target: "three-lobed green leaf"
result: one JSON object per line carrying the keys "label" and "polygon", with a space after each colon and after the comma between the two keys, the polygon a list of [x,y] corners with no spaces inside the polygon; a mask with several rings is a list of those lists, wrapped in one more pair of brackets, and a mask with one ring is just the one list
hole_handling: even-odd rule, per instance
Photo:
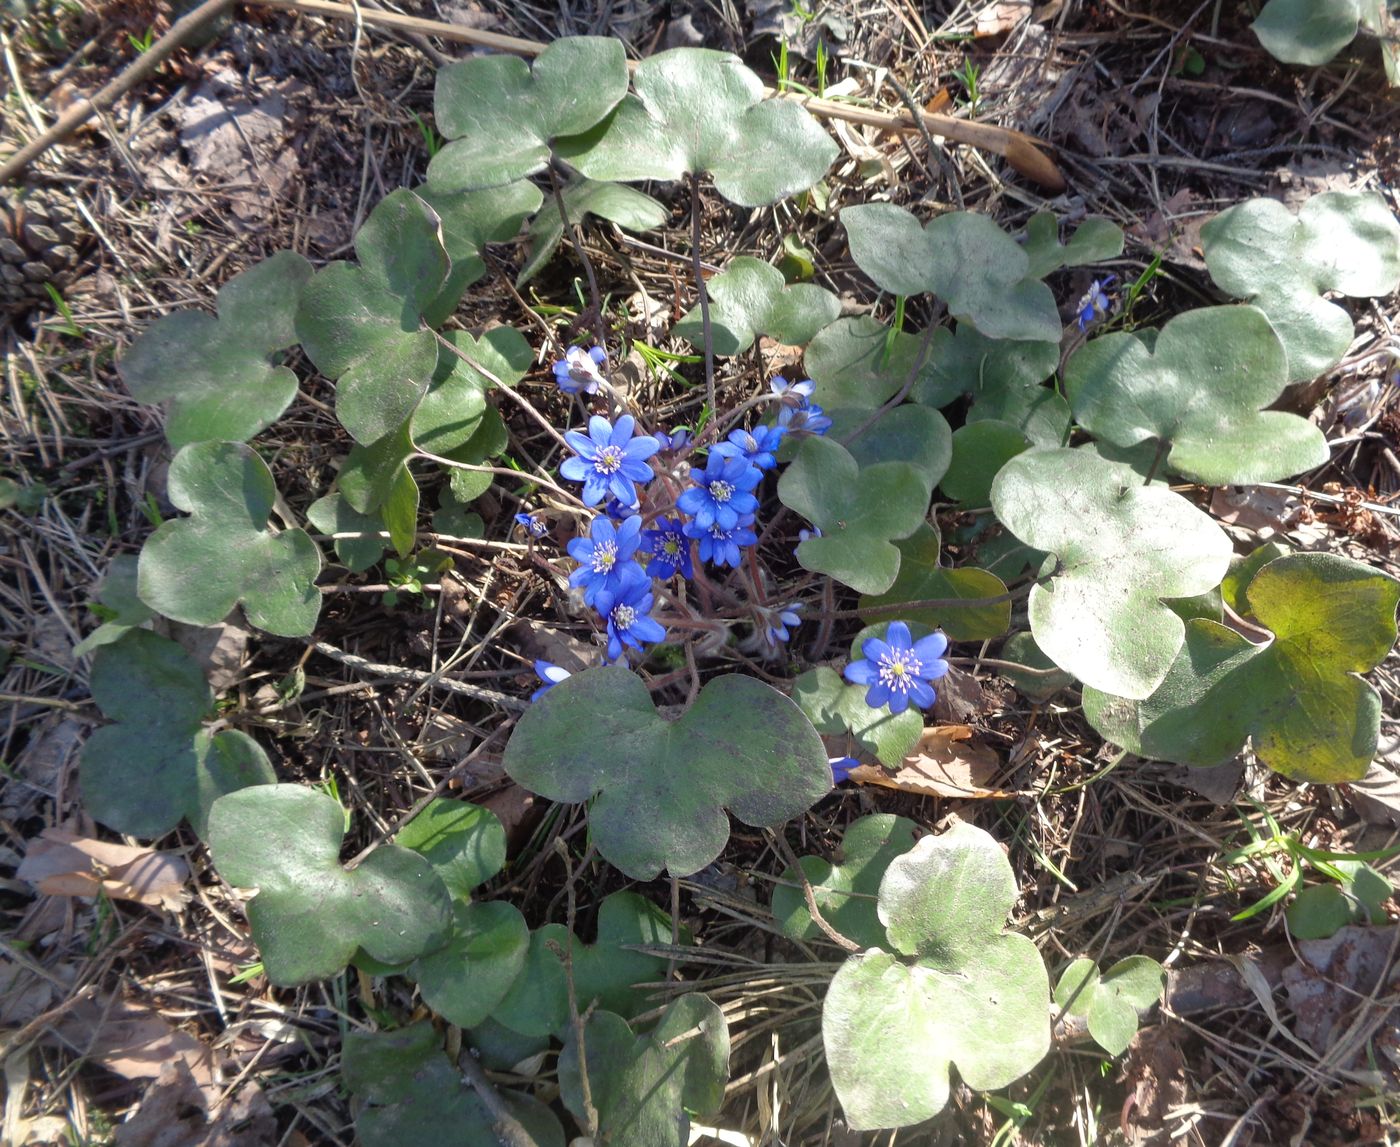
{"label": "three-lobed green leaf", "polygon": [[354,238],[358,265],[337,261],[319,271],[303,289],[295,329],[305,351],[320,372],[337,382],[336,416],[358,443],[371,444],[396,430],[409,418],[428,386],[439,361],[436,334],[424,325],[424,313],[445,288],[450,265],[437,213],[415,194],[400,188],[379,203]]}
{"label": "three-lobed green leaf", "polygon": [[1320,429],[1299,415],[1264,409],[1278,398],[1289,380],[1284,348],[1265,314],[1251,305],[1193,309],[1170,320],[1157,334],[1151,349],[1135,335],[1115,332],[1090,341],[1069,359],[1065,368],[1065,386],[1076,421],[1090,432],[1124,450],[1149,440],[1170,448],[1165,460],[1173,470],[1193,480],[1214,485],[1277,481],[1324,463],[1329,451]]}
{"label": "three-lobed green leaf", "polygon": [[1161,486],[1142,486],[1134,471],[1084,450],[1028,450],[1007,462],[992,484],[991,501],[1000,522],[1020,540],[1055,557],[1051,577],[1033,586],[1027,604],[1036,644],[1058,665],[1092,687],[1124,697],[1147,698],[1166,676],[1184,641],[1183,622],[1162,599],[1196,596],[1217,586],[1228,569],[1232,545],[1221,529],[1192,503]]}
{"label": "three-lobed green leaf", "polygon": [[280,251],[231,279],[217,292],[217,318],[200,311],[181,310],[160,318],[135,341],[117,365],[130,394],[144,403],[167,403],[166,436],[174,450],[197,441],[245,441],[278,420],[297,392],[296,374],[280,363],[280,353],[298,341],[293,321],[300,296],[313,271],[308,261],[292,251]]}
{"label": "three-lobed green leaf", "polygon": [[[584,1027],[582,1057],[577,1036],[570,1036],[559,1058],[559,1083],[564,1103],[582,1123],[587,1117],[586,1095],[599,1118],[599,1142],[615,1147],[683,1147],[691,1141],[689,1112],[712,1116],[723,1103],[730,1048],[727,1024],[721,1010],[704,995],[689,994],[672,1001],[652,1030],[635,1037],[622,1017],[607,1011],[594,1012]],[[590,1091],[583,1091],[585,1065]]]}
{"label": "three-lobed green leaf", "polygon": [[[739,255],[723,271],[707,281],[713,349],[717,355],[734,356],[748,349],[759,334],[767,335],[786,345],[807,345],[820,331],[840,317],[840,299],[824,288],[803,282],[788,286],[781,271],[759,259]],[[701,311],[698,307],[687,313],[671,331],[698,346],[702,344],[703,328]]]}
{"label": "three-lobed green leaf", "polygon": [[1072,962],[1063,972],[1054,990],[1054,1002],[1068,1014],[1085,1018],[1090,1035],[1112,1056],[1122,1054],[1139,1028],[1139,1012],[1153,1005],[1161,995],[1165,974],[1162,966],[1150,957],[1131,956],[1117,962],[1101,974],[1093,959],[1081,958]]}
{"label": "three-lobed green leaf", "polygon": [[961,821],[941,836],[923,838],[909,851],[891,860],[879,888],[876,912],[887,933],[889,951],[874,947],[847,959],[832,982],[823,1007],[822,1031],[833,1086],[853,1130],[908,1126],[934,1116],[947,1104],[950,1066],[956,1066],[966,1085],[982,1091],[1004,1087],[1033,1068],[1050,1048],[1049,983],[1039,952],[1028,938],[1001,930],[1018,894],[1009,862],[993,837]]}
{"label": "three-lobed green leaf", "polygon": [[995,338],[1058,342],[1062,328],[1054,298],[1048,287],[1031,274],[1031,262],[1025,250],[985,216],[964,212],[946,213],[923,225],[908,210],[890,203],[869,203],[845,208],[840,212],[855,262],[878,286],[897,295],[910,296],[930,292],[944,300],[952,317],[973,324],[982,334]]}
{"label": "three-lobed green leaf", "polygon": [[707,49],[677,48],[647,57],[635,66],[633,90],[597,128],[575,138],[556,140],[556,152],[586,176],[596,180],[674,180],[709,172],[719,193],[733,203],[752,207],[771,203],[814,185],[838,155],[836,145],[812,116],[796,104],[779,99],[763,99],[763,83],[736,55]]}
{"label": "three-lobed green leaf", "polygon": [[93,731],[83,747],[79,774],[85,808],[94,818],[116,831],[138,837],[162,837],[186,817],[199,835],[206,836],[209,810],[219,796],[250,786],[275,783],[275,773],[259,745],[243,732],[231,729],[211,733],[203,724],[212,714],[215,699],[200,669],[177,643],[139,628],[96,650],[89,678],[93,700],[113,723]]}
{"label": "three-lobed green leaf", "polygon": [[272,476],[265,462],[251,448],[237,443],[201,442],[184,447],[170,464],[167,492],[172,503],[191,517],[164,522],[146,541],[138,563],[138,593],[145,603],[168,618],[196,625],[214,625],[240,604],[250,624],[280,636],[304,636],[314,631],[322,599],[315,582],[321,567],[321,554],[309,536],[300,528],[273,532],[267,525],[277,495]]}
{"label": "three-lobed green leaf", "polygon": [[461,191],[502,186],[544,170],[550,159],[550,140],[587,131],[611,112],[627,92],[628,76],[624,44],[616,38],[581,36],[555,39],[530,63],[515,55],[495,54],[460,60],[438,69],[433,108],[436,124],[448,141],[433,157],[428,167],[430,182],[446,191]]}
{"label": "three-lobed green leaf", "polygon": [[1092,688],[1084,691],[1085,716],[1103,736],[1140,755],[1209,768],[1233,758],[1249,738],[1259,759],[1278,772],[1299,779],[1333,784],[1361,778],[1374,756],[1379,733],[1380,701],[1375,688],[1355,674],[1371,671],[1385,656],[1396,639],[1395,610],[1400,601],[1400,582],[1357,562],[1330,554],[1306,553],[1279,557],[1260,568],[1244,590],[1255,622],[1273,633],[1273,641],[1257,646],[1232,629],[1202,617],[1186,623],[1185,646],[1158,689],[1145,699],[1126,700]]}
{"label": "three-lobed green leaf", "polygon": [[605,858],[633,879],[650,880],[664,868],[674,875],[693,874],[718,856],[728,839],[726,808],[746,824],[773,826],[807,809],[832,787],[825,747],[807,719],[789,698],[755,679],[733,674],[708,681],[691,708],[671,722],[657,713],[645,684],[634,674],[615,666],[587,670],[555,686],[523,715],[506,748],[502,763],[515,782],[548,799],[569,802],[591,801],[589,819],[594,843]]}
{"label": "three-lobed green leaf", "polygon": [[269,981],[281,987],[331,977],[343,969],[360,948],[383,964],[400,965],[441,947],[449,938],[452,922],[450,897],[431,864],[417,853],[390,843],[376,848],[352,871],[341,866],[339,858],[347,821],[342,806],[330,797],[300,785],[276,784],[244,789],[219,798],[208,814],[208,845],[219,876],[234,886],[258,889],[246,911]]}
{"label": "three-lobed green leaf", "polygon": [[1372,192],[1326,192],[1307,199],[1295,217],[1284,205],[1272,199],[1257,199],[1231,207],[1202,226],[1202,248],[1212,279],[1225,291],[1262,309],[1285,346],[1289,381],[1309,380],[1338,363],[1353,338],[1353,323],[1345,310],[1321,296],[1328,290],[1355,297],[1377,297],[1393,292],[1400,281],[1400,227],[1384,199]]}
{"label": "three-lobed green leaf", "polygon": [[848,450],[827,438],[815,437],[804,441],[779,480],[778,491],[781,502],[821,528],[822,535],[800,542],[795,554],[805,569],[826,574],[862,593],[883,593],[893,585],[900,569],[900,552],[893,541],[913,534],[925,520],[929,497],[923,474],[907,462],[881,462],[862,468]]}

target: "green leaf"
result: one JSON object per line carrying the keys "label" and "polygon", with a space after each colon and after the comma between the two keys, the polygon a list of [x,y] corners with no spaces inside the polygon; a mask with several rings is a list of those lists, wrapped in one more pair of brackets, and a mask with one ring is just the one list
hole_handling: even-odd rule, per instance
{"label": "green leaf", "polygon": [[168,495],[173,506],[190,514],[190,518],[166,521],[147,540],[139,557],[138,590],[142,600],[164,616],[193,625],[211,625],[221,620],[238,604],[252,625],[281,636],[303,636],[313,632],[322,602],[315,581],[322,565],[319,551],[307,533],[295,528],[273,533],[267,524],[277,494],[271,473],[260,457],[244,444],[205,442],[184,447],[169,466]]}
{"label": "green leaf", "polygon": [[1061,268],[1082,266],[1105,261],[1120,256],[1124,246],[1124,234],[1117,225],[1104,218],[1087,218],[1079,224],[1070,240],[1062,246],[1058,239],[1058,221],[1052,212],[1038,212],[1028,221],[1024,248],[1029,260],[1028,274],[1034,278],[1041,278]]}
{"label": "green leaf", "polygon": [[[724,271],[708,280],[713,348],[718,355],[737,355],[748,349],[760,333],[787,345],[806,345],[823,329],[840,317],[840,299],[824,288],[809,283],[786,286],[782,272],[760,259],[743,256],[735,257]],[[696,307],[682,318],[672,331],[698,347],[704,342],[700,308]]]}
{"label": "green leaf", "polygon": [[[918,362],[921,339],[905,333],[895,333],[868,315],[838,319],[818,332],[806,349],[803,360],[806,371],[816,385],[814,399],[824,408],[857,408],[873,410],[894,396],[912,375]],[[919,378],[930,368],[926,364],[919,370]]]}
{"label": "green leaf", "polygon": [[1343,927],[1357,922],[1361,913],[1360,906],[1350,899],[1339,885],[1329,883],[1305,887],[1299,891],[1294,900],[1285,910],[1289,934],[1295,939],[1303,940],[1329,938]]}
{"label": "green leaf", "polygon": [[325,795],[296,784],[260,785],[221,797],[209,812],[208,837],[210,853],[221,877],[233,886],[258,889],[247,907],[247,916],[269,980],[277,986],[290,986],[333,976],[344,968],[359,947],[384,964],[402,964],[440,947],[451,936],[451,903],[447,891],[429,863],[416,853],[393,844],[380,845],[351,872],[338,863],[347,821],[341,804]]}
{"label": "green leaf", "polygon": [[750,676],[728,675],[709,680],[690,709],[673,722],[663,719],[654,708],[648,690],[636,675],[615,666],[580,672],[552,689],[522,716],[506,748],[502,763],[515,782],[553,801],[591,802],[589,818],[593,840],[602,856],[633,879],[652,880],[664,866],[675,876],[694,873],[718,856],[729,836],[725,807],[745,824],[772,826],[803,812],[832,787],[827,755],[817,733],[791,700]]}
{"label": "green leaf", "polygon": [[230,729],[211,734],[203,725],[213,712],[214,697],[198,666],[177,643],[139,628],[96,650],[89,678],[93,701],[113,723],[93,731],[83,747],[79,773],[85,811],[109,828],[127,835],[152,838],[162,836],[186,818],[201,837],[206,835],[208,811],[218,797],[248,786],[274,784],[276,777],[261,747],[246,734]]}
{"label": "green leaf", "polygon": [[[887,945],[885,930],[876,913],[876,895],[891,861],[913,849],[918,830],[916,822],[891,814],[876,814],[858,818],[846,828],[841,845],[839,863],[831,863],[815,856],[800,857],[799,864],[813,888],[814,898],[823,918],[843,935],[868,948]],[[799,873],[789,866],[772,892],[772,912],[784,934],[795,939],[819,938],[824,934],[809,915]]]}
{"label": "green leaf", "polygon": [[948,468],[952,451],[952,433],[945,418],[938,412],[913,403],[906,403],[887,410],[875,417],[875,412],[867,408],[823,408],[834,424],[824,437],[841,443],[863,468],[882,462],[906,462],[921,472],[929,497]]}
{"label": "green leaf", "polygon": [[708,171],[718,192],[732,203],[752,207],[768,204],[811,187],[822,177],[839,152],[834,142],[804,109],[784,99],[763,99],[763,82],[733,54],[705,49],[679,48],[649,56],[638,63],[633,74],[634,95],[626,97],[607,120],[585,136],[557,141],[556,152],[584,175],[595,180],[674,180]]}
{"label": "green leaf", "polygon": [[892,768],[898,766],[913,749],[923,731],[923,713],[912,707],[899,714],[892,714],[887,707],[873,708],[865,703],[868,686],[848,685],[838,673],[824,665],[802,673],[794,683],[793,698],[821,734],[838,734],[848,733],[883,763]]}
{"label": "green leaf", "polygon": [[73,648],[74,657],[85,656],[102,646],[115,642],[133,629],[140,627],[153,616],[153,612],[137,595],[137,581],[138,559],[135,555],[121,554],[113,558],[95,595],[106,617],[102,624]]}
{"label": "green leaf", "polygon": [[[386,1034],[352,1030],[345,1038],[340,1066],[345,1084],[362,1102],[354,1127],[362,1147],[455,1147],[462,1144],[498,1144],[495,1119],[443,1050],[440,1035],[427,1020]],[[565,1134],[552,1110],[533,1098],[505,1088],[497,1093],[537,1147],[565,1147]]]}
{"label": "green leaf", "polygon": [[506,838],[504,829],[495,814],[489,810],[464,801],[446,798],[435,798],[395,835],[395,843],[423,855],[435,869],[450,893],[461,900],[469,900],[472,890],[502,870],[506,860]]}
{"label": "green leaf", "polygon": [[944,494],[965,506],[984,507],[989,504],[991,485],[997,474],[1009,460],[1029,448],[1032,443],[1016,426],[997,420],[983,420],[966,424],[953,434],[951,462],[941,484]]}
{"label": "green leaf", "polygon": [[1383,660],[1396,638],[1395,610],[1400,601],[1400,582],[1350,559],[1319,553],[1301,553],[1278,558],[1260,569],[1245,591],[1256,621],[1275,635],[1268,645],[1254,645],[1234,631],[1205,619],[1188,622],[1185,647],[1158,690],[1137,703],[1085,689],[1085,715],[1102,735],[1139,755],[1209,768],[1233,758],[1249,737],[1260,760],[1278,772],[1302,780],[1336,784],[1361,778],[1375,755],[1381,704],[1374,688],[1355,674],[1368,672]]}
{"label": "green leaf", "polygon": [[481,1023],[500,1005],[525,966],[531,933],[524,917],[514,905],[499,901],[453,905],[452,935],[444,945],[414,961],[407,974],[417,982],[424,1002],[448,1021],[466,1029]]}
{"label": "green leaf", "polygon": [[818,437],[805,440],[779,480],[778,491],[781,502],[821,528],[822,536],[804,540],[795,553],[803,568],[827,574],[862,593],[882,593],[892,586],[899,571],[900,552],[891,540],[909,536],[923,523],[928,507],[928,496],[919,470],[905,462],[882,462],[862,469],[848,450],[827,439]]}
{"label": "green leaf", "polygon": [[[606,1011],[594,1013],[584,1028],[584,1047],[592,1104],[599,1116],[599,1142],[614,1147],[684,1147],[690,1140],[690,1112],[710,1116],[722,1105],[728,1073],[729,1035],[723,1012],[704,995],[689,994],[672,1001],[653,1031],[634,1037],[623,1018]],[[578,1039],[572,1032],[559,1058],[559,1082],[564,1104],[581,1121],[586,1117]]]}
{"label": "green leaf", "polygon": [[1261,410],[1275,401],[1288,383],[1284,349],[1263,311],[1245,305],[1196,309],[1177,316],[1161,329],[1152,352],[1132,334],[1111,333],[1086,343],[1065,365],[1065,386],[1076,420],[1093,434],[1125,449],[1146,441],[1170,443],[1167,465],[1183,476],[1211,485],[1241,484],[1282,479],[1326,462],[1329,451],[1320,429],[1305,419],[1283,411]]}
{"label": "green leaf", "polygon": [[1054,1002],[1069,1014],[1086,1018],[1090,1036],[1113,1057],[1125,1051],[1139,1027],[1139,1012],[1152,1006],[1160,998],[1166,973],[1160,964],[1146,956],[1132,956],[1116,963],[1101,975],[1093,959],[1083,958],[1074,961],[1065,970],[1055,988]]}
{"label": "green leaf", "polygon": [[[470,363],[474,362],[508,385],[518,382],[532,362],[532,352],[520,332],[510,327],[495,327],[477,339],[461,330],[446,335],[431,382],[411,420],[371,445],[352,447],[339,476],[339,488],[354,509],[369,514],[395,499],[395,523],[400,529],[399,552],[405,555],[412,545],[409,536],[416,525],[417,489],[407,463],[419,449],[460,462],[479,464],[505,447],[506,435],[502,421],[485,396],[493,381]],[[480,494],[491,484],[490,474],[470,476],[477,489],[467,500]]]}
{"label": "green leaf", "polygon": [[1247,616],[1252,612],[1247,599],[1246,590],[1249,583],[1262,567],[1275,559],[1292,551],[1278,542],[1268,542],[1258,547],[1245,557],[1233,556],[1229,570],[1221,584],[1222,602],[1241,616]]}
{"label": "green leaf", "polygon": [[504,185],[544,170],[548,163],[552,138],[584,132],[598,123],[623,99],[628,87],[627,61],[621,40],[590,36],[557,38],[530,63],[514,55],[485,55],[455,62],[438,69],[434,103],[435,124],[449,142],[430,160],[429,181],[444,190],[461,191]]}
{"label": "green leaf", "polygon": [[487,244],[508,242],[516,237],[524,220],[540,209],[544,194],[531,182],[522,180],[499,187],[474,191],[452,191],[441,188],[430,181],[415,189],[415,194],[439,215],[444,248],[451,262],[450,272],[439,294],[424,306],[424,319],[430,327],[438,328],[452,314],[468,287],[486,275],[487,266],[481,254]]}
{"label": "green leaf", "polygon": [[[1013,669],[998,666],[998,673],[1010,681],[1022,694],[1034,703],[1044,703],[1061,690],[1073,684],[1075,679],[1069,674],[1060,671],[1047,675],[1023,673]],[[1055,669],[1054,665],[1038,646],[1029,632],[1022,631],[1011,635],[1004,644],[998,659],[1034,669]]]}
{"label": "green leaf", "polygon": [[995,338],[1058,342],[1063,330],[1054,298],[1048,287],[1030,274],[1030,261],[1024,249],[985,216],[966,212],[949,212],[922,226],[906,209],[889,203],[873,203],[844,208],[840,214],[855,262],[880,288],[905,297],[931,292],[945,301],[952,316],[975,326],[982,334]]}
{"label": "green leaf", "polygon": [[1265,312],[1286,349],[1288,381],[1312,379],[1336,364],[1345,353],[1355,334],[1347,311],[1320,296],[1329,290],[1353,297],[1379,297],[1393,292],[1400,281],[1400,227],[1384,199],[1372,192],[1329,192],[1310,197],[1295,218],[1284,205],[1269,199],[1253,200],[1227,209],[1202,227],[1202,246],[1212,279],[1227,293],[1248,300]]}
{"label": "green leaf", "polygon": [[308,260],[290,251],[280,251],[230,280],[217,294],[218,318],[193,310],[177,311],[158,320],[136,340],[118,364],[124,383],[133,396],[143,403],[168,403],[166,435],[174,450],[198,440],[246,441],[279,419],[296,394],[297,378],[291,370],[279,364],[280,352],[298,341],[293,322],[301,293],[312,274]]}
{"label": "green leaf", "polygon": [[930,365],[913,387],[912,396],[918,403],[941,408],[967,394],[982,402],[1004,392],[1019,392],[1042,389],[1038,385],[1053,374],[1058,367],[1060,353],[1057,334],[1056,341],[1030,341],[989,338],[970,323],[959,323],[954,331],[944,327],[934,332],[929,353]]}
{"label": "green leaf", "polygon": [[[1006,593],[1006,586],[1000,579],[987,571],[970,567],[949,568],[940,565],[941,539],[938,530],[925,522],[913,534],[897,543],[900,556],[898,576],[887,591],[878,595],[862,597],[859,608],[863,611],[904,602],[940,599],[995,597]],[[992,605],[912,609],[899,615],[902,619],[942,629],[952,641],[975,641],[995,638],[1006,632],[1010,623],[1010,601]],[[875,616],[890,618],[890,613],[883,612]]]}
{"label": "green leaf", "polygon": [[672,922],[665,912],[634,892],[615,892],[603,899],[599,912],[597,941],[585,946],[562,925],[547,924],[531,933],[522,971],[492,1013],[493,1020],[525,1035],[563,1034],[570,1023],[564,953],[571,950],[576,998],[581,1014],[596,1000],[599,1007],[628,1019],[648,1008],[648,990],[633,987],[637,984],[654,983],[665,977],[666,959],[631,950],[630,946],[671,944]]}
{"label": "green leaf", "polygon": [[379,562],[386,548],[385,540],[379,536],[385,528],[381,517],[376,514],[363,514],[354,509],[343,493],[332,493],[317,500],[307,507],[306,516],[311,525],[323,534],[356,533],[371,535],[358,538],[336,538],[333,543],[337,559],[351,572],[362,572]]}
{"label": "green leaf", "polygon": [[999,519],[1019,540],[1056,558],[1051,578],[1032,587],[1028,603],[1030,625],[1038,646],[1059,666],[1095,688],[1127,697],[1147,698],[1165,677],[1184,641],[1183,622],[1161,599],[1194,596],[1217,586],[1228,568],[1232,544],[1217,525],[1187,500],[1161,486],[1142,487],[1133,472],[1084,450],[1031,450],[1008,461],[993,483],[990,500]]}
{"label": "green leaf", "polygon": [[[617,183],[596,181],[580,177],[570,181],[560,192],[570,222],[579,226],[590,213],[606,219],[625,230],[641,232],[661,226],[670,217],[667,209],[653,198],[633,188]],[[529,229],[529,252],[516,280],[517,287],[522,287],[547,263],[563,239],[565,228],[557,201],[552,201],[537,213]]]}
{"label": "green leaf", "polygon": [[1360,20],[1360,5],[1357,0],[1268,0],[1251,27],[1265,49],[1279,61],[1309,66],[1319,66],[1328,62],[1357,36]]}
{"label": "green leaf", "polygon": [[981,1091],[1002,1088],[1032,1069],[1049,1050],[1049,980],[1038,952],[1029,938],[1001,931],[1018,895],[1010,864],[992,836],[961,821],[939,837],[926,837],[890,863],[877,894],[878,917],[885,924],[892,953],[874,948],[848,958],[833,980],[824,1003],[822,1029],[831,1081],[853,1130],[906,1126],[926,1120],[941,1111],[949,1098],[949,1066],[956,1066],[967,1086]]}
{"label": "green leaf", "polygon": [[336,416],[359,444],[372,444],[400,427],[409,418],[426,390],[438,363],[438,345],[433,331],[422,326],[424,313],[445,286],[450,265],[436,212],[413,193],[400,188],[378,204],[354,239],[359,265],[335,262],[318,272],[304,288],[296,320],[296,332],[308,356],[322,374],[337,381]]}

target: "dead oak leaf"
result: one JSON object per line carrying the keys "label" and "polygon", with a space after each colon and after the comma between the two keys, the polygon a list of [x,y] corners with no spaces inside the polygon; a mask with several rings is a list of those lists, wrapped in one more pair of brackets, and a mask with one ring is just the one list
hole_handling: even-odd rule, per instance
{"label": "dead oak leaf", "polygon": [[101,891],[114,898],[129,900],[154,907],[179,908],[184,902],[184,887],[190,876],[188,865],[181,857],[143,847],[131,847],[82,837],[59,828],[47,828],[30,846],[15,875],[30,882],[41,895],[93,897]]}
{"label": "dead oak leaf", "polygon": [[878,766],[860,765],[847,775],[853,781],[929,796],[959,799],[1006,799],[1018,796],[1016,792],[988,787],[1001,766],[1000,757],[989,747],[973,739],[973,730],[965,725],[940,725],[927,728],[901,766],[892,772]]}

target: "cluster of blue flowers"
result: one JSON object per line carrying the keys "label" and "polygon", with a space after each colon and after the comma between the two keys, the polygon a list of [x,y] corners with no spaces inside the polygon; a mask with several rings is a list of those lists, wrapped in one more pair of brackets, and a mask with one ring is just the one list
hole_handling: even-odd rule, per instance
{"label": "cluster of blue flowers", "polygon": [[[693,578],[695,555],[712,566],[739,568],[745,548],[756,544],[757,490],[766,472],[776,467],[779,446],[788,434],[824,434],[832,422],[810,399],[815,385],[808,378],[792,384],[779,375],[770,384],[780,410],[775,424],[733,430],[725,439],[709,447],[704,466],[689,469],[689,484],[671,506],[662,505],[650,528],[644,528],[643,495],[657,475],[651,461],[661,454],[677,455],[693,446],[688,430],[639,434],[635,417],[624,413],[613,422],[598,414],[589,419],[586,433],[572,429],[563,436],[574,453],[559,466],[561,478],[582,484],[581,501],[602,510],[590,523],[588,534],[572,539],[566,550],[577,563],[569,582],[600,615],[607,629],[607,660],[618,661],[629,647],[637,650],[664,639],[666,629],[651,615],[655,604],[654,579]],[[601,349],[574,347],[554,368],[556,382],[567,394],[594,393],[607,386],[601,370],[606,358]],[[801,620],[795,608],[780,606],[761,611],[761,637],[770,647],[785,641]],[[533,538],[541,537],[547,530],[534,516],[522,513],[515,518]]]}

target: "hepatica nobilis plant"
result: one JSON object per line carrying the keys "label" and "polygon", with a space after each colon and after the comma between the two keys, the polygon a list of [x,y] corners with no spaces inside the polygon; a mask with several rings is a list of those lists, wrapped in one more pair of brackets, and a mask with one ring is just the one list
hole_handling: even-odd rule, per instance
{"label": "hepatica nobilis plant", "polygon": [[[686,1142],[687,1118],[722,1103],[729,1045],[724,1015],[703,994],[646,996],[686,931],[635,891],[603,900],[589,942],[484,890],[507,861],[503,828],[484,808],[436,798],[350,865],[341,864],[345,811],[324,792],[281,782],[265,745],[240,729],[178,646],[146,628],[153,615],[209,626],[239,608],[250,625],[281,639],[315,639],[325,597],[359,576],[389,578],[397,600],[419,598],[458,561],[539,573],[578,637],[576,665],[535,664],[540,680],[503,693],[459,683],[506,738],[502,764],[517,784],[551,801],[586,804],[589,846],[632,881],[696,874],[724,852],[731,821],[775,830],[828,795],[857,761],[896,768],[916,744],[952,665],[982,663],[1032,694],[1047,680],[1107,738],[1137,754],[1207,768],[1250,748],[1273,770],[1320,783],[1359,778],[1375,753],[1380,700],[1365,678],[1395,640],[1396,581],[1348,558],[1275,546],[1242,554],[1203,508],[1203,487],[1284,480],[1329,458],[1317,426],[1274,406],[1287,385],[1335,367],[1353,332],[1338,296],[1384,296],[1400,282],[1400,228],[1377,195],[1316,195],[1296,215],[1268,199],[1233,206],[1205,225],[1202,247],[1219,302],[1142,327],[1119,228],[1091,218],[1067,232],[1046,212],[1012,235],[975,211],[916,216],[877,187],[816,195],[838,147],[802,107],[774,98],[735,56],[682,48],[628,66],[617,40],[558,40],[532,62],[491,54],[447,65],[437,76],[436,123],[445,140],[420,185],[388,194],[356,235],[353,259],[319,267],[284,251],[231,278],[206,311],[178,311],[140,333],[118,364],[130,393],[165,410],[172,516],[106,575],[91,651],[93,696],[111,722],[87,742],[80,775],[89,812],[116,832],[155,837],[187,820],[230,885],[256,889],[246,912],[269,981],[291,986],[342,972],[403,977],[487,1064],[511,1066],[558,1040],[558,1105],[466,1084],[431,1023],[353,1035],[344,1050],[345,1083],[362,1099],[357,1134],[367,1144],[451,1141],[508,1113],[540,1145],[564,1142],[560,1106],[596,1141],[651,1146]],[[845,949],[821,1020],[831,1082],[852,1127],[895,1127],[937,1115],[955,1069],[972,1088],[1001,1088],[1031,1070],[1049,1049],[1051,1000],[1045,965],[1029,939],[1003,929],[1018,892],[998,842],[971,825],[917,841],[891,820],[849,832],[843,867],[804,858],[818,900],[772,899],[785,932]],[[597,332],[540,346],[509,324],[467,332],[453,316],[487,269],[486,246],[525,238],[519,278],[531,280],[554,259],[587,258],[578,236],[597,219],[639,232],[661,225],[675,199],[701,235],[702,185],[742,209],[786,201],[814,227],[840,228],[876,309],[847,316],[834,293],[748,255],[704,278],[698,247],[687,258],[694,303],[658,348],[596,298]],[[306,498],[278,495],[280,456],[259,446],[313,372],[331,386],[347,453]],[[1110,1045],[1126,1038],[1116,970],[1089,970]]]}

